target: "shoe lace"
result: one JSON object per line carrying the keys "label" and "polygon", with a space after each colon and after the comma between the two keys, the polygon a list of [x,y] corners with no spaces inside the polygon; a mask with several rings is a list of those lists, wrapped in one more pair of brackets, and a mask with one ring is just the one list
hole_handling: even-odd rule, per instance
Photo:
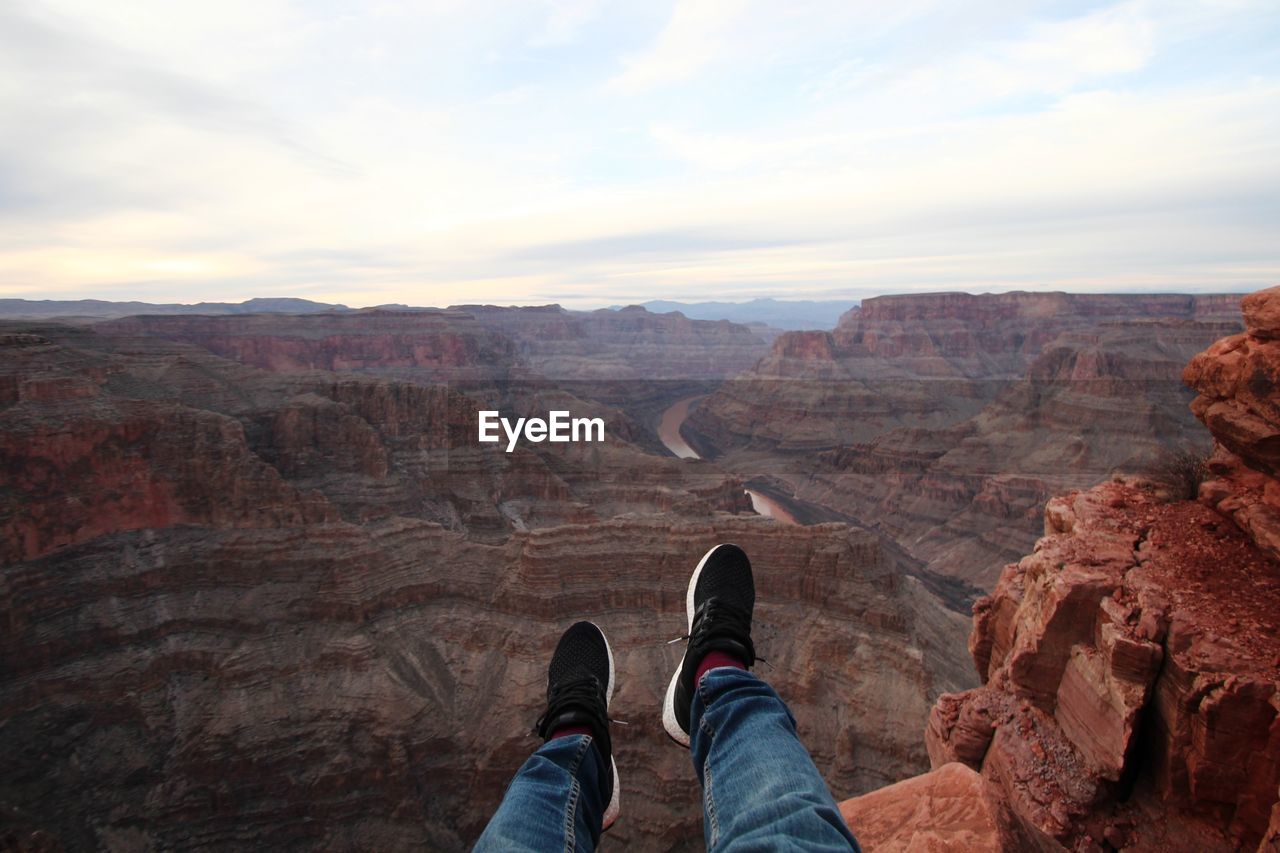
{"label": "shoe lace", "polygon": [[603,687],[595,676],[585,675],[564,681],[557,685],[548,701],[547,708],[535,723],[532,733],[545,738],[549,733],[545,729],[565,711],[571,708],[580,708],[603,720],[607,718]]}
{"label": "shoe lace", "polygon": [[696,612],[692,634],[686,634],[668,641],[668,645],[684,640],[695,646],[703,645],[711,638],[720,636],[729,637],[742,642],[755,661],[768,663],[764,658],[757,655],[750,637],[752,622],[752,617],[748,612],[737,606],[717,598],[712,598],[705,602]]}

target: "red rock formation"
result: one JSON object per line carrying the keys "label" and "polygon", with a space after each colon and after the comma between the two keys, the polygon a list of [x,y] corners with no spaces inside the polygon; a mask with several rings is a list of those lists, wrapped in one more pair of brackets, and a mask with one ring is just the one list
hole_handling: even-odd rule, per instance
{"label": "red rock formation", "polygon": [[978,602],[970,648],[986,685],[935,704],[926,735],[932,762],[964,761],[998,784],[1026,835],[1039,845],[1102,843],[1109,826],[1146,840],[1179,828],[1193,848],[1207,838],[1256,844],[1266,829],[1278,782],[1269,740],[1280,668],[1280,643],[1274,634],[1280,615],[1280,565],[1220,515],[1197,503],[1162,503],[1150,492],[1120,482],[1051,501],[1046,510],[1046,534],[1034,553],[1007,568],[991,597]]}
{"label": "red rock formation", "polygon": [[1183,375],[1187,383],[1201,393],[1192,403],[1192,409],[1211,431],[1219,445],[1209,466],[1215,478],[1202,487],[1201,497],[1232,518],[1268,551],[1280,557],[1280,483],[1275,479],[1280,473],[1280,328],[1280,287],[1247,295],[1242,304],[1247,331],[1219,341],[1191,362]]}
{"label": "red rock formation", "polygon": [[797,331],[783,333],[774,341],[773,354],[783,360],[796,359],[810,361],[832,361],[836,356],[836,345],[831,333],[820,331]]}
{"label": "red rock formation", "polygon": [[984,686],[938,700],[925,734],[934,766],[961,760],[987,777],[1015,819],[1024,843],[1044,849],[1275,849],[1280,811],[1280,566],[1267,525],[1255,522],[1277,490],[1267,453],[1269,435],[1277,437],[1271,347],[1279,288],[1252,295],[1244,308],[1248,330],[1211,347],[1187,368],[1187,381],[1202,393],[1193,406],[1221,445],[1200,502],[1170,501],[1143,483],[1112,482],[1050,501],[1045,512],[1045,536],[1028,557],[1006,567],[992,595],[976,604],[970,647]]}
{"label": "red rock formation", "polygon": [[0,495],[0,565],[37,558],[51,551],[118,531],[196,524],[218,527],[273,527],[323,521],[335,515],[320,495],[295,489],[250,450],[241,423],[215,413],[169,404],[114,398],[101,393],[104,374],[89,361],[80,372],[65,369],[71,358],[45,337],[10,335],[3,339],[4,373],[18,393],[0,413],[0,468],[8,473]]}
{"label": "red rock formation", "polygon": [[894,853],[898,851],[953,851],[997,853],[1016,842],[1016,837],[1007,825],[997,793],[992,790],[992,784],[964,764],[954,762],[944,764],[930,772],[843,802],[839,805],[846,823],[854,829],[862,849],[868,853]]}

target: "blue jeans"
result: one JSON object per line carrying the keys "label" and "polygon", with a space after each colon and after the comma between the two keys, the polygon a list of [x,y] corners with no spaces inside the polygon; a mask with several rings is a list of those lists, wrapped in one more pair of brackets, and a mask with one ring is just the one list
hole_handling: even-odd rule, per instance
{"label": "blue jeans", "polygon": [[[693,698],[691,710],[691,756],[703,791],[704,833],[708,851],[778,850],[843,851],[860,850],[810,757],[797,737],[794,719],[777,693],[753,673],[733,668],[715,668],[704,676]],[[475,850],[594,851],[605,806],[600,795],[601,773],[608,772],[589,735],[577,735],[549,740],[518,770],[500,806],[477,843]]]}

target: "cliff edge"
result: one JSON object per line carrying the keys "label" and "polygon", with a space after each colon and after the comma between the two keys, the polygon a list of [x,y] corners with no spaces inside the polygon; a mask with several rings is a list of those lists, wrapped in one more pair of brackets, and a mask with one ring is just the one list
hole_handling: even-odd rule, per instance
{"label": "cliff edge", "polygon": [[[924,734],[934,771],[842,805],[868,849],[1187,850],[1280,850],[1280,697],[1280,397],[1280,287],[1244,298],[1245,332],[1222,339],[1192,360],[1183,377],[1199,394],[1191,408],[1216,440],[1194,500],[1180,500],[1176,485],[1121,479],[1052,499],[1046,506],[1044,536],[1024,559],[1006,566],[994,591],[976,604],[969,646],[983,685],[939,698]],[[872,812],[901,815],[897,821],[861,820]]]}

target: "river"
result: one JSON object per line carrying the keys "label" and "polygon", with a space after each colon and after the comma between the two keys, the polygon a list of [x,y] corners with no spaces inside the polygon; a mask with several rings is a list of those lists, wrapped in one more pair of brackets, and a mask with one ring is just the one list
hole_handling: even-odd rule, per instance
{"label": "river", "polygon": [[680,458],[699,459],[699,455],[686,443],[680,433],[680,427],[687,418],[692,404],[702,398],[702,396],[691,396],[677,401],[664,411],[659,423],[658,432],[660,438],[669,451]]}
{"label": "river", "polygon": [[[697,453],[681,436],[680,429],[687,417],[692,406],[703,397],[693,396],[675,402],[663,412],[658,427],[658,435],[669,451],[679,458],[696,459],[701,458]],[[745,489],[755,511],[760,515],[773,518],[781,523],[795,525],[799,523],[793,514],[769,496],[752,489]]]}

